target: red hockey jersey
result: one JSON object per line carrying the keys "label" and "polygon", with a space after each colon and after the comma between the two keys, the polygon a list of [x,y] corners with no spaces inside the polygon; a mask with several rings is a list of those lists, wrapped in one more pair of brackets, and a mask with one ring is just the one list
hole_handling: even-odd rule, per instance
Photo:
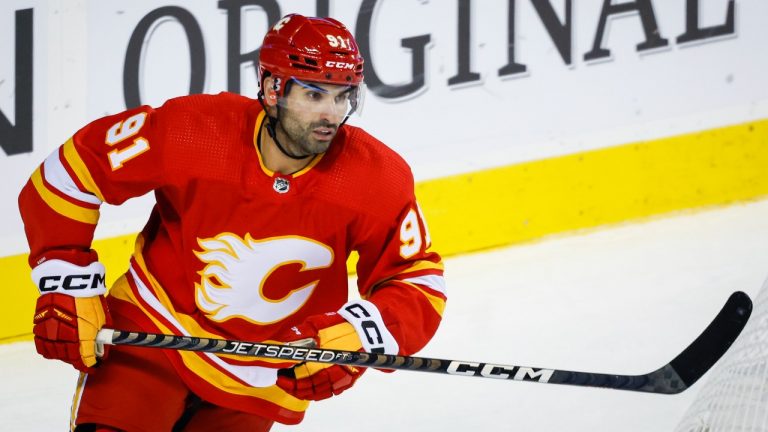
{"label": "red hockey jersey", "polygon": [[[153,190],[157,203],[138,238],[128,271],[110,290],[112,313],[126,315],[147,331],[265,342],[308,316],[336,310],[348,300],[346,261],[352,251],[358,251],[357,276],[359,295],[377,305],[402,354],[409,355],[421,349],[437,330],[446,301],[441,258],[431,250],[428,230],[415,199],[412,173],[406,163],[394,152],[361,129],[347,125],[341,128],[328,151],[318,156],[302,171],[289,175],[269,171],[263,163],[255,142],[266,116],[257,101],[229,93],[214,95],[193,95],[170,100],[159,108],[141,107],[91,122],[45,160],[24,188],[19,200],[31,251],[29,264],[34,266],[42,256],[57,250],[89,251],[101,203],[119,204]],[[168,355],[183,380],[206,400],[288,423],[300,423],[308,403],[293,397],[274,385],[275,368],[268,360],[168,350]]]}

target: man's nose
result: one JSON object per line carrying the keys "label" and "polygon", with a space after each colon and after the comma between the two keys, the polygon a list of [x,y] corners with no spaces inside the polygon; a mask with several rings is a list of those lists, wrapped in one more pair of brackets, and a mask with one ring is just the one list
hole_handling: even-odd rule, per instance
{"label": "man's nose", "polygon": [[340,119],[344,114],[339,107],[332,103],[323,104],[322,110],[321,108],[320,113],[320,118],[330,123],[337,124],[340,120]]}

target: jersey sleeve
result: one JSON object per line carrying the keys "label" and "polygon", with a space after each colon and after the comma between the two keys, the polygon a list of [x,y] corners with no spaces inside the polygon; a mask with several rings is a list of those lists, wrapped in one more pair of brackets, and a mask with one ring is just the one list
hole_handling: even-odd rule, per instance
{"label": "jersey sleeve", "polygon": [[163,183],[162,137],[155,125],[156,111],[147,105],[94,121],[80,130],[44,160],[31,176],[19,195],[19,206],[30,248],[29,264],[34,267],[43,257],[48,258],[52,255],[76,263],[95,259],[95,254],[90,248],[102,203],[120,204],[130,198],[140,196],[158,187]]}
{"label": "jersey sleeve", "polygon": [[379,218],[369,227],[368,234],[358,247],[359,259],[357,264],[358,286],[361,296],[375,304],[380,311],[385,324],[398,343],[401,355],[411,355],[425,346],[437,330],[446,304],[447,296],[443,274],[443,264],[439,254],[431,250],[431,239],[422,213],[414,197],[412,185],[406,195],[406,202],[397,209],[392,218]]}

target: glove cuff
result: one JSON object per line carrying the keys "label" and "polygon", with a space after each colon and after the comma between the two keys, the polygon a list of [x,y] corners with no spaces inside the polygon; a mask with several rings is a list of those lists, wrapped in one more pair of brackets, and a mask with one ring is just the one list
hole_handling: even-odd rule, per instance
{"label": "glove cuff", "polygon": [[32,270],[32,278],[41,295],[57,292],[74,297],[89,297],[106,294],[105,277],[105,266],[96,260],[87,266],[79,266],[63,260],[51,259],[43,262]]}
{"label": "glove cuff", "polygon": [[366,352],[390,354],[396,355],[399,351],[399,346],[397,342],[385,325],[379,310],[373,303],[365,300],[354,300],[347,303],[339,309],[338,314],[351,323],[358,335]]}

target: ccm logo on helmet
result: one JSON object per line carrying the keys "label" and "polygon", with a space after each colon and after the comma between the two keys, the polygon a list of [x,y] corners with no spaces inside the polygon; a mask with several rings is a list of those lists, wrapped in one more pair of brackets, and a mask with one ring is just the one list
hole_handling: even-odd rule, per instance
{"label": "ccm logo on helmet", "polygon": [[92,274],[76,274],[68,275],[62,278],[62,276],[47,276],[40,278],[38,289],[42,292],[48,292],[55,291],[60,288],[64,290],[74,290],[97,289],[105,286],[105,275],[100,273]]}
{"label": "ccm logo on helmet", "polygon": [[326,67],[341,69],[353,70],[355,66],[353,63],[342,62],[330,61],[326,61],[325,66]]}

